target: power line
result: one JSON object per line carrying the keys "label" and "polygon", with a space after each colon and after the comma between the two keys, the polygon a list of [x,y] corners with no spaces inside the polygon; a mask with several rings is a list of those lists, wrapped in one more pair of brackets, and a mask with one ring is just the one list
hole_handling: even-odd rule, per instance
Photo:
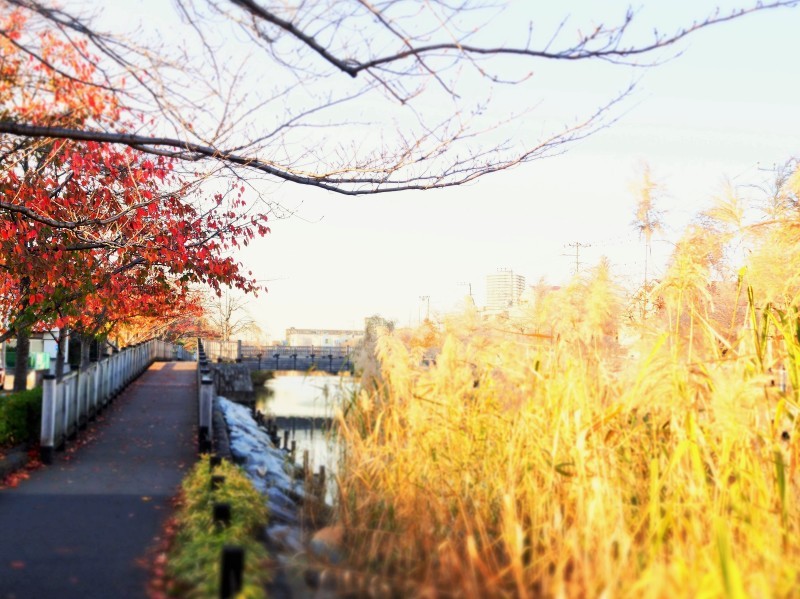
{"label": "power line", "polygon": [[[583,243],[577,241],[573,243],[567,244],[567,247],[574,248],[575,268],[575,274],[578,274],[580,271],[580,267],[581,263],[579,257],[581,248],[586,248],[591,247],[591,244]],[[571,256],[574,254],[561,254],[567,256]]]}

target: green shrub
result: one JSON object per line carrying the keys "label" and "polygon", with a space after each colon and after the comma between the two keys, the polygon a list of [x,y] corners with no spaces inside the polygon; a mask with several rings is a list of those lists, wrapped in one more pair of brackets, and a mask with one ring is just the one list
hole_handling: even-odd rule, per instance
{"label": "green shrub", "polygon": [[[213,492],[210,487],[211,472],[208,457],[204,456],[182,482],[183,501],[176,518],[177,532],[168,556],[167,571],[173,582],[171,592],[181,597],[196,598],[215,598],[219,596],[221,549],[226,545],[239,545],[245,550],[245,566],[242,592],[237,596],[241,599],[255,599],[265,597],[264,587],[269,580],[269,570],[264,566],[268,556],[266,549],[256,538],[257,530],[266,524],[268,516],[265,500],[255,489],[239,467],[225,462],[214,468],[213,474],[225,476],[225,482]],[[212,519],[213,505],[220,502],[230,503],[231,507],[231,524],[226,528],[217,528]]]}
{"label": "green shrub", "polygon": [[42,388],[13,393],[0,398],[0,446],[7,446],[36,440],[40,432],[42,397]]}

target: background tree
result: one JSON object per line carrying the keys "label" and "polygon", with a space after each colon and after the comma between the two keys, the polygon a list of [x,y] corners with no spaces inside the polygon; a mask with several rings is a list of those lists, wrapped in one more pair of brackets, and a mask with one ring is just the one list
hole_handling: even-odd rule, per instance
{"label": "background tree", "polygon": [[365,343],[374,343],[382,333],[391,333],[395,328],[395,322],[384,317],[378,314],[373,314],[365,319]]}
{"label": "background tree", "polygon": [[244,333],[248,332],[253,333],[260,330],[255,320],[247,309],[248,298],[233,293],[231,289],[226,289],[219,294],[210,294],[205,303],[204,315],[207,320],[210,330],[223,341],[229,341],[237,338]]}

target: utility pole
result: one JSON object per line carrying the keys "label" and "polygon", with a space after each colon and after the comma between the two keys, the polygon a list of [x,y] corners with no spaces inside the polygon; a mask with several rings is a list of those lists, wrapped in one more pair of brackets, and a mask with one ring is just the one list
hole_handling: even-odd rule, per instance
{"label": "utility pole", "polygon": [[426,320],[429,320],[430,297],[429,295],[428,295],[423,295],[425,296],[420,296],[419,300],[427,302],[426,303]]}
{"label": "utility pole", "polygon": [[457,285],[464,286],[468,286],[469,292],[469,296],[472,300],[472,286],[471,282],[458,282]]}
{"label": "utility pole", "polygon": [[[575,273],[573,274],[578,274],[580,271],[580,265],[581,263],[579,259],[580,251],[581,248],[586,248],[591,247],[591,244],[583,243],[576,241],[576,242],[568,244],[567,247],[574,248],[575,268]],[[566,256],[571,256],[574,254],[570,253],[571,254],[562,254]]]}

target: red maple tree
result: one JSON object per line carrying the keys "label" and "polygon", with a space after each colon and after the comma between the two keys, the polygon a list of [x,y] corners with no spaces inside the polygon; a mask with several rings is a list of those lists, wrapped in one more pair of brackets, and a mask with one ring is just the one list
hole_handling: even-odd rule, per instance
{"label": "red maple tree", "polygon": [[[131,148],[98,143],[46,139],[37,141],[0,138],[0,309],[6,318],[0,341],[17,336],[22,354],[30,327],[68,327],[89,336],[107,335],[113,326],[145,317],[175,319],[179,308],[195,314],[197,303],[188,300],[192,287],[205,284],[218,291],[225,284],[250,292],[258,290],[255,282],[227,252],[234,247],[268,231],[264,215],[248,215],[241,187],[231,187],[208,198],[200,182],[177,175],[169,157],[144,155]],[[48,125],[71,126],[99,123],[122,131],[131,126],[132,114],[121,108],[113,89],[95,69],[84,45],[64,43],[47,32],[26,32],[20,13],[12,13],[1,26],[6,33],[0,40],[0,103],[7,117]],[[17,40],[24,36],[35,36],[39,53],[35,59],[25,53]]]}

